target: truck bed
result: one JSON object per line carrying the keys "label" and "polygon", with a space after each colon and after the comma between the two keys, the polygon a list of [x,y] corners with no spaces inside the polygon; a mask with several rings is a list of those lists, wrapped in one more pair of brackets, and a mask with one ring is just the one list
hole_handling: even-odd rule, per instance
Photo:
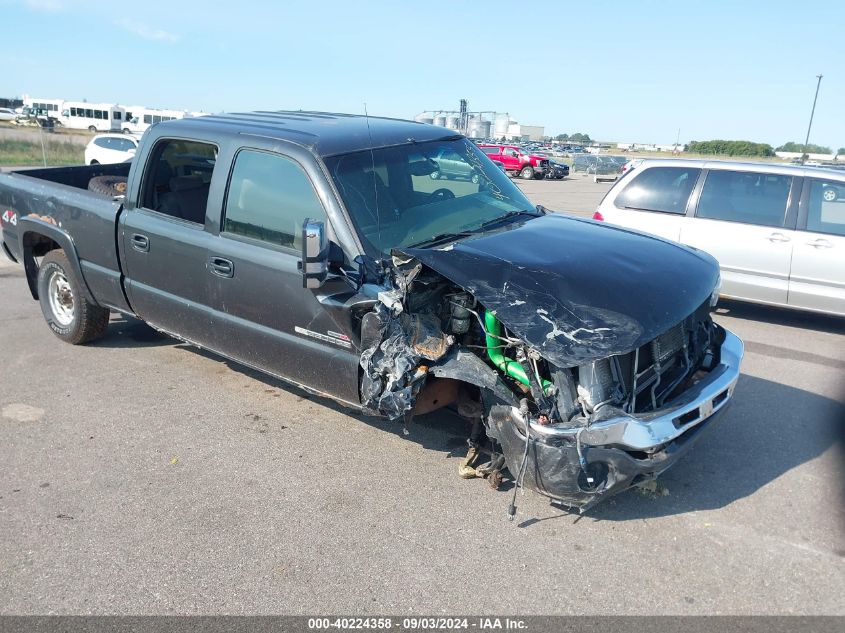
{"label": "truck bed", "polygon": [[120,282],[121,274],[116,239],[116,223],[123,202],[87,190],[89,180],[95,176],[110,175],[128,177],[131,163],[120,164],[32,169],[0,174],[0,214],[7,216],[0,222],[2,249],[15,261],[25,263],[25,255],[28,250],[31,256],[39,256],[39,245],[46,239],[51,239],[66,250],[73,249],[82,274],[90,292],[103,305],[120,309],[128,309]]}

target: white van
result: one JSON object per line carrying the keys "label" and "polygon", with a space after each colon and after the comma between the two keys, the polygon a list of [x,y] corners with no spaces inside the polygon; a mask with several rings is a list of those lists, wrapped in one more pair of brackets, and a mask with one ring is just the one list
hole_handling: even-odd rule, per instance
{"label": "white van", "polygon": [[709,252],[720,262],[722,280],[721,295],[729,298],[845,316],[845,173],[821,168],[755,163],[679,159],[675,160],[647,160],[616,183],[601,202],[593,218],[650,233]]}
{"label": "white van", "polygon": [[121,131],[123,126],[125,109],[117,104],[101,103],[94,103],[65,101],[60,121],[63,126],[72,129],[87,129],[93,132]]}

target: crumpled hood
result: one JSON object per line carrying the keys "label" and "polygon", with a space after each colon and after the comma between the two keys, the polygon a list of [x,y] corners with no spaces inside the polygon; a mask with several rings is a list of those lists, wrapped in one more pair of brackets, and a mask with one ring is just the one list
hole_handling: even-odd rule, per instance
{"label": "crumpled hood", "polygon": [[554,214],[511,224],[502,230],[468,238],[438,249],[407,248],[403,251],[473,294],[484,307],[493,311],[500,321],[553,364],[564,367],[630,351],[654,339],[697,309],[709,298],[718,280],[718,263],[707,254],[662,239],[601,223]]}

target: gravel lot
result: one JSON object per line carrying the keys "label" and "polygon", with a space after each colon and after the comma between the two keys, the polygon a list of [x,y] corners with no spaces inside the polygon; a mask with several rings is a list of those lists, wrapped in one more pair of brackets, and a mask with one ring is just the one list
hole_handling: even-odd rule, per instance
{"label": "gravel lot", "polygon": [[[581,517],[560,511],[535,494],[520,495],[517,521],[506,521],[509,492],[493,492],[484,481],[461,481],[456,474],[467,429],[461,421],[441,413],[419,420],[406,438],[398,425],[365,417],[160,335],[138,322],[114,315],[109,337],[86,347],[66,346],[51,334],[28,293],[21,268],[0,260],[0,563],[0,614],[276,613],[753,614],[845,614],[845,471],[841,436],[845,412],[845,321],[738,304],[721,307],[717,319],[745,340],[747,354],[734,402],[717,427],[681,462],[661,478],[663,492],[629,491]],[[609,186],[577,177],[564,181],[519,183],[535,202],[560,210],[590,215]]]}

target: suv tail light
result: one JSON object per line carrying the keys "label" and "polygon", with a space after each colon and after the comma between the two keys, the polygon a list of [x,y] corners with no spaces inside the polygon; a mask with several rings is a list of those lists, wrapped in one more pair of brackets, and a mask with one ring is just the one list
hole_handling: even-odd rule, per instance
{"label": "suv tail light", "polygon": [[599,210],[595,211],[592,217],[592,219],[599,221],[604,221],[604,218],[602,214],[598,211]]}

